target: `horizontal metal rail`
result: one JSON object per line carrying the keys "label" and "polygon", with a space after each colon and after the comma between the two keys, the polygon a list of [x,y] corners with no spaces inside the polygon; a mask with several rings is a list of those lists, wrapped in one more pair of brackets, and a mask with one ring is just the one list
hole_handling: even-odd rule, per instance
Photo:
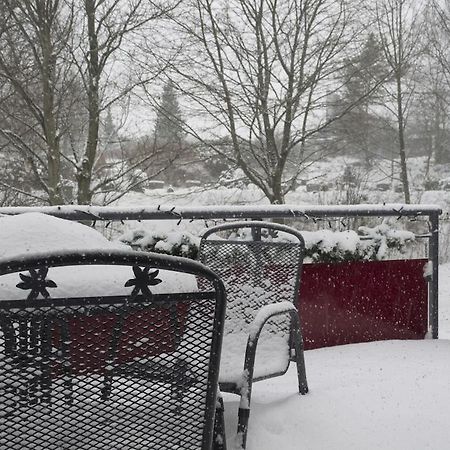
{"label": "horizontal metal rail", "polygon": [[38,207],[8,207],[0,208],[0,215],[15,215],[30,212],[39,212],[70,220],[145,220],[210,219],[239,218],[250,218],[315,217],[341,217],[406,216],[411,217],[428,216],[432,214],[441,214],[442,210],[438,205],[374,204],[367,204],[363,205],[331,205],[327,206],[317,205],[266,205],[244,206],[225,206],[221,205],[194,207],[180,207],[161,205],[146,207],[112,207],[73,205]]}

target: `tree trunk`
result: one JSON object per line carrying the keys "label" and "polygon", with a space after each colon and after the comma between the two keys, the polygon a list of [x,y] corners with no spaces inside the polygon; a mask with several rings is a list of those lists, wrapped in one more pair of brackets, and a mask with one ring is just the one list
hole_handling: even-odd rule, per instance
{"label": "tree trunk", "polygon": [[78,186],[78,194],[77,196],[78,204],[90,204],[92,200],[91,181],[97,151],[99,132],[99,87],[100,75],[99,58],[98,39],[95,18],[96,8],[94,0],[85,0],[85,6],[88,29],[89,51],[87,58],[89,83],[88,89],[88,132],[85,152],[79,168],[77,176]]}
{"label": "tree trunk", "polygon": [[402,181],[405,203],[410,204],[410,198],[409,183],[408,178],[406,156],[405,146],[404,125],[404,116],[403,111],[401,75],[400,71],[396,74],[397,90],[397,103],[398,125],[399,151],[401,171],[401,181]]}
{"label": "tree trunk", "polygon": [[42,59],[41,74],[42,78],[43,122],[43,129],[47,148],[48,182],[48,189],[49,203],[52,205],[62,204],[63,200],[61,192],[61,169],[59,140],[56,120],[55,115],[54,82],[55,66],[56,62],[53,53],[53,48],[50,25],[45,17],[40,17],[39,24],[39,31],[40,43],[42,51]]}
{"label": "tree trunk", "polygon": [[57,134],[56,123],[53,111],[54,106],[53,101],[53,94],[50,85],[50,80],[46,79],[46,75],[43,73],[43,110],[44,130],[46,142],[48,148],[47,153],[48,175],[48,188],[49,204],[54,205],[61,204],[63,201],[61,193],[61,172],[60,155],[59,140]]}
{"label": "tree trunk", "polygon": [[272,183],[271,189],[273,194],[269,199],[271,204],[284,204],[285,200],[282,185],[282,178],[281,174],[282,172],[278,170],[273,176],[271,181]]}

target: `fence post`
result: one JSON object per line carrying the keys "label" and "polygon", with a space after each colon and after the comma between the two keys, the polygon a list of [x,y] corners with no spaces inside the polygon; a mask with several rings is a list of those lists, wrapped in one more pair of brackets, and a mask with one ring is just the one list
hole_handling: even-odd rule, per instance
{"label": "fence post", "polygon": [[430,229],[429,248],[429,259],[432,265],[432,275],[429,287],[429,325],[431,328],[431,335],[433,339],[438,339],[439,323],[439,304],[438,281],[439,257],[439,212],[433,212],[429,214],[431,230]]}

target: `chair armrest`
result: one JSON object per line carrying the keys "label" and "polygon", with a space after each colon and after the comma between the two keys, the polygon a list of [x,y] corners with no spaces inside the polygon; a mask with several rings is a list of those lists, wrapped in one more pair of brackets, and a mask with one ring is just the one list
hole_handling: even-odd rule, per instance
{"label": "chair armrest", "polygon": [[298,312],[296,307],[290,302],[284,301],[281,302],[263,306],[258,312],[251,324],[250,324],[244,364],[244,376],[252,380],[253,376],[254,363],[256,356],[256,350],[259,337],[264,326],[269,319],[273,317],[285,314],[289,314],[294,321],[298,324]]}
{"label": "chair armrest", "polygon": [[251,394],[253,379],[254,366],[256,355],[256,351],[259,337],[262,330],[267,321],[272,317],[285,314],[289,314],[296,327],[299,327],[299,320],[297,308],[290,302],[284,301],[277,303],[263,306],[258,312],[250,325],[247,343],[242,377],[238,386],[241,393],[240,408],[242,410],[249,409],[249,399]]}
{"label": "chair armrest", "polygon": [[287,301],[281,302],[263,306],[258,312],[250,325],[249,330],[249,340],[248,342],[252,341],[257,342],[260,334],[265,324],[270,318],[275,316],[289,313],[290,314],[294,313],[297,314],[297,309],[291,302]]}

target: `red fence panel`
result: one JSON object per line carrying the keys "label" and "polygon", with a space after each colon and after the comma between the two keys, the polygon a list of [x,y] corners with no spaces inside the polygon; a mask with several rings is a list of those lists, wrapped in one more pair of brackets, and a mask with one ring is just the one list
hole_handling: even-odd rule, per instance
{"label": "red fence panel", "polygon": [[424,275],[424,267],[426,259],[409,260],[363,261],[329,264],[304,264],[300,289],[300,316],[303,326],[303,336],[306,350],[335,345],[391,339],[423,339],[427,331],[428,315],[428,287]]}
{"label": "red fence panel", "polygon": [[[114,355],[116,363],[126,363],[141,358],[146,358],[164,353],[173,353],[176,349],[177,332],[180,339],[185,327],[189,310],[189,303],[179,303],[172,315],[168,308],[160,307],[146,308],[126,314],[120,335],[116,351]],[[113,337],[113,330],[118,320],[118,316],[113,313],[105,312],[98,312],[92,315],[85,315],[75,316],[68,321],[70,339],[77,343],[70,351],[70,369],[72,374],[103,374],[110,354]],[[53,332],[54,346],[60,345],[61,336],[60,331],[57,327]]]}

